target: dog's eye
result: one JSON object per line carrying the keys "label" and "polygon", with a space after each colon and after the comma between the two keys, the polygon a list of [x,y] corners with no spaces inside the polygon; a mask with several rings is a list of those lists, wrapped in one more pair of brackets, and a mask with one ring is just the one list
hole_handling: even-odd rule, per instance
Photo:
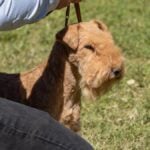
{"label": "dog's eye", "polygon": [[92,51],[94,51],[95,50],[93,46],[91,45],[88,45],[88,44],[83,47]]}

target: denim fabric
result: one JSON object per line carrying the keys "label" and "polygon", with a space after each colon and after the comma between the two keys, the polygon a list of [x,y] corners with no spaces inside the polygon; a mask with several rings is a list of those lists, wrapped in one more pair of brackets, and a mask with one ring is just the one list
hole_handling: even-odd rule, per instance
{"label": "denim fabric", "polygon": [[92,147],[84,140],[79,136],[68,129],[67,129],[54,120],[45,112],[14,102],[2,99],[0,99],[0,150],[92,150]]}
{"label": "denim fabric", "polygon": [[0,30],[10,30],[16,28],[17,28],[26,24],[32,23],[37,21],[46,16],[47,13],[55,9],[59,2],[59,0],[0,0]]}

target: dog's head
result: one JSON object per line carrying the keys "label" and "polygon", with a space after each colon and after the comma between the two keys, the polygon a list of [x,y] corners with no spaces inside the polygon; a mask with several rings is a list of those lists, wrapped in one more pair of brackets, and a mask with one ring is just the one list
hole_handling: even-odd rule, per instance
{"label": "dog's head", "polygon": [[112,37],[111,33],[108,31],[107,27],[104,23],[97,21],[92,21],[88,22],[84,22],[77,24],[73,24],[62,30],[57,34],[56,38],[67,46],[70,53],[68,57],[69,61],[76,66],[81,77],[80,85],[84,93],[89,96],[93,98],[95,98],[105,91],[116,81],[117,81],[123,77],[124,70],[123,57],[120,50],[115,44]]}

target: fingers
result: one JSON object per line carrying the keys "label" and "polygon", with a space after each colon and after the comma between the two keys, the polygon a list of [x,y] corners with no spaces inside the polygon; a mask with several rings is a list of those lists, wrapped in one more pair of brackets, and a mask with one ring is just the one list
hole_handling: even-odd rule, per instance
{"label": "fingers", "polygon": [[64,7],[66,7],[71,3],[77,3],[81,1],[82,0],[60,0],[60,1],[56,9],[60,9]]}
{"label": "fingers", "polygon": [[81,1],[82,0],[71,0],[72,3],[77,3]]}

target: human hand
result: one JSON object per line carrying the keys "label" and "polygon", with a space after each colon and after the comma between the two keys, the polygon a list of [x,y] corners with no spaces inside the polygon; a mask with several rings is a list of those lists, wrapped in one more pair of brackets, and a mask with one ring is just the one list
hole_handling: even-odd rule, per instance
{"label": "human hand", "polygon": [[60,9],[67,6],[71,3],[77,3],[81,1],[82,0],[60,0],[60,1],[56,9]]}

